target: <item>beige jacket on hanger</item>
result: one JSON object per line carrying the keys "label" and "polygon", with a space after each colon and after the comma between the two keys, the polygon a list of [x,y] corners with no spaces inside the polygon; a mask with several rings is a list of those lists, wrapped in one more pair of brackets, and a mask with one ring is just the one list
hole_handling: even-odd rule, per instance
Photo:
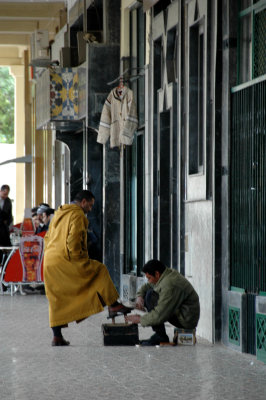
{"label": "beige jacket on hanger", "polygon": [[101,116],[97,140],[98,143],[106,144],[110,136],[110,147],[112,148],[118,146],[121,144],[128,145],[132,145],[134,133],[138,126],[136,107],[133,96],[133,91],[127,87],[125,85],[122,90],[122,94],[119,98],[118,92],[118,88],[114,88],[109,94],[104,104]]}

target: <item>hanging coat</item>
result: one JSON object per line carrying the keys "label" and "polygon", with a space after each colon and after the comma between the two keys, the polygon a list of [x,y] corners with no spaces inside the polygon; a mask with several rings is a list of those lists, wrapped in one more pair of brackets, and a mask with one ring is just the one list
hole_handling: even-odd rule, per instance
{"label": "hanging coat", "polygon": [[103,307],[100,301],[97,293],[99,293],[106,305],[111,305],[118,299],[119,295],[111,279],[108,271],[105,265],[97,261],[88,258],[87,243],[87,233],[88,221],[81,207],[75,204],[59,206],[50,224],[49,229],[45,237],[44,266],[44,279],[46,295],[49,301],[49,318],[51,327],[68,324],[69,322],[78,321],[102,311]]}
{"label": "hanging coat", "polygon": [[121,145],[119,144],[132,145],[134,133],[138,126],[138,123],[136,107],[133,96],[133,91],[126,87],[124,87],[122,96],[120,98],[117,92],[117,88],[114,88],[109,94],[106,100],[102,111],[99,128],[97,139],[97,142],[104,144],[110,139],[110,146],[111,148]]}

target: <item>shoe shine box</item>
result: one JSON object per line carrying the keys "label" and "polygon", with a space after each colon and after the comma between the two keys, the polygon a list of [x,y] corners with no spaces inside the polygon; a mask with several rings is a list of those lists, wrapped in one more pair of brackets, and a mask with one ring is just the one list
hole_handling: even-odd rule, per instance
{"label": "shoe shine box", "polygon": [[196,329],[185,329],[175,328],[174,331],[174,337],[173,342],[178,345],[195,345],[196,343]]}
{"label": "shoe shine box", "polygon": [[138,324],[133,324],[116,323],[112,324],[102,324],[103,342],[105,346],[134,346],[139,343]]}

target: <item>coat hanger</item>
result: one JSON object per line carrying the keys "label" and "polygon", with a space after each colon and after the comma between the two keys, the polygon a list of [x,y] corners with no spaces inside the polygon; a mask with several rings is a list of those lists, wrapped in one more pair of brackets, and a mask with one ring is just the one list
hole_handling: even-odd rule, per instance
{"label": "coat hanger", "polygon": [[119,83],[116,89],[116,91],[118,95],[118,96],[122,96],[124,91],[124,80],[123,76],[120,76],[119,81]]}
{"label": "coat hanger", "polygon": [[[126,81],[133,81],[139,79],[139,77],[144,75],[145,68],[143,67],[131,67],[133,68],[128,68],[124,71],[116,78],[112,81],[107,83],[107,85],[112,85],[116,83],[116,82],[120,82],[121,78],[123,80],[123,84]],[[139,73],[133,75],[129,74],[129,71],[135,71],[133,70],[139,71]],[[125,77],[126,75],[126,79]]]}
{"label": "coat hanger", "polygon": [[120,89],[124,88],[124,80],[123,76],[120,76],[119,81],[118,89],[119,88]]}

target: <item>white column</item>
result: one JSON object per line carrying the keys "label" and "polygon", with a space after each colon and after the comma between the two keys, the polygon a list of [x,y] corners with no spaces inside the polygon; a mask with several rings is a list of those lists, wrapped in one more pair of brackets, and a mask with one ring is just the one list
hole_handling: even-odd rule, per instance
{"label": "white column", "polygon": [[[10,71],[13,76],[15,80],[15,121],[14,125],[15,131],[15,135],[16,157],[20,157],[25,155],[25,93],[24,70],[24,65],[19,66],[14,66],[10,67]],[[24,216],[25,200],[25,163],[18,163],[16,166],[16,193],[15,197],[17,201],[16,202],[14,212],[15,222],[22,222]]]}

